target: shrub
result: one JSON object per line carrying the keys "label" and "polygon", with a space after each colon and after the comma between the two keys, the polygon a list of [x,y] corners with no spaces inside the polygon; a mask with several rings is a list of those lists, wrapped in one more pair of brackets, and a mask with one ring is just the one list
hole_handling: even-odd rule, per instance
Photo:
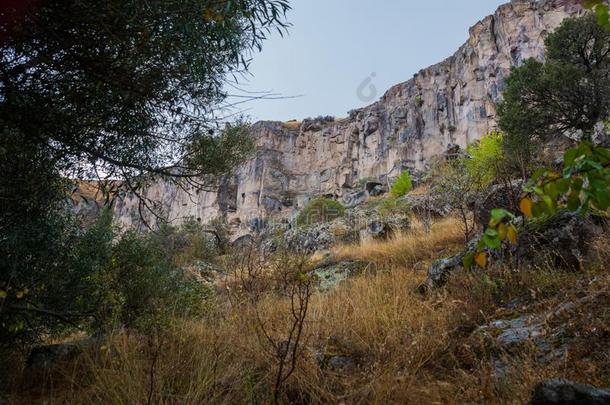
{"label": "shrub", "polygon": [[297,217],[296,221],[297,225],[310,225],[315,223],[326,222],[333,220],[344,215],[345,207],[339,202],[335,200],[323,197],[319,197],[309,202],[302,210]]}
{"label": "shrub", "polygon": [[411,177],[408,171],[403,171],[398,177],[391,188],[390,193],[395,197],[401,197],[408,193],[412,188],[412,182]]}
{"label": "shrub", "polygon": [[470,178],[477,181],[482,187],[491,183],[496,177],[498,173],[498,169],[501,164],[503,156],[503,133],[495,131],[481,137],[479,142],[468,145],[466,151],[471,157],[465,161],[465,167]]}
{"label": "shrub", "polygon": [[393,197],[389,197],[391,198],[386,198],[380,201],[377,206],[377,211],[382,218],[386,218],[393,215],[398,214],[403,214],[409,212],[409,204],[405,201],[399,200]]}
{"label": "shrub", "polygon": [[144,328],[166,320],[173,316],[191,316],[198,312],[203,301],[209,293],[207,287],[186,271],[173,263],[174,258],[167,254],[166,247],[161,244],[163,240],[151,234],[140,234],[135,231],[127,231],[113,248],[112,257],[103,279],[106,285],[98,287],[107,291],[106,298],[99,311],[100,326],[111,328],[118,326]]}

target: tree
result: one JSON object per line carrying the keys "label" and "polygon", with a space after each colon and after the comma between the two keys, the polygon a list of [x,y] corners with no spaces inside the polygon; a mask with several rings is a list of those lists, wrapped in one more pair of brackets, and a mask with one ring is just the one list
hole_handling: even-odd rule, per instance
{"label": "tree", "polygon": [[[91,305],[121,291],[106,291],[94,280],[108,276],[108,262],[114,253],[112,243],[116,236],[107,223],[86,230],[65,210],[70,178],[108,178],[115,189],[119,187],[135,192],[148,180],[159,176],[179,184],[201,186],[206,178],[224,173],[244,158],[249,146],[247,128],[240,124],[227,126],[217,110],[225,105],[226,89],[247,69],[252,52],[258,50],[270,29],[286,29],[285,14],[289,8],[287,0],[167,0],[133,1],[53,0],[14,2],[3,8],[0,23],[0,240],[0,339],[33,338],[67,325],[80,326],[92,315]],[[137,267],[156,266],[148,274],[164,274],[166,260],[150,254],[156,263],[136,262]],[[145,253],[139,241],[124,245]]]}
{"label": "tree", "polygon": [[469,240],[475,230],[476,225],[471,214],[471,206],[478,196],[481,189],[481,180],[479,171],[472,171],[468,169],[467,164],[468,158],[461,156],[447,161],[442,161],[436,164],[432,169],[432,183],[435,190],[438,195],[438,201],[449,206],[458,213],[460,219],[465,242]]}
{"label": "tree", "polygon": [[286,26],[284,16],[289,7],[286,0],[253,0],[115,1],[111,2],[51,0],[53,1],[16,3],[5,11],[0,24],[0,123],[5,130],[3,135],[37,142],[66,175],[123,178],[126,184],[134,186],[138,183],[130,180],[145,175],[160,175],[175,179],[196,179],[209,174],[223,173],[243,157],[244,134],[234,131],[218,135],[222,119],[216,114],[227,94],[223,87],[230,77],[236,77],[246,71],[252,50],[260,48],[267,32],[276,28],[281,32]]}
{"label": "tree", "polygon": [[590,14],[582,17],[566,19],[545,41],[546,51],[546,62],[542,63],[532,59],[525,61],[523,65],[513,69],[506,81],[506,89],[504,93],[504,101],[499,107],[499,125],[506,134],[505,144],[509,155],[519,161],[523,170],[526,163],[531,161],[540,142],[559,135],[590,137],[597,123],[610,117],[610,33],[602,28]]}
{"label": "tree", "polygon": [[480,183],[475,185],[477,187],[483,187],[489,184],[497,178],[503,161],[502,147],[503,143],[503,133],[494,131],[483,136],[478,142],[469,144],[466,149],[466,153],[470,156],[464,162],[468,177]]}
{"label": "tree", "polygon": [[407,194],[412,188],[412,182],[411,177],[408,171],[403,171],[398,177],[395,181],[390,190],[393,197],[401,197]]}
{"label": "tree", "polygon": [[595,14],[598,24],[603,27],[608,31],[610,31],[610,6],[608,0],[583,0],[582,2],[584,7],[592,10]]}

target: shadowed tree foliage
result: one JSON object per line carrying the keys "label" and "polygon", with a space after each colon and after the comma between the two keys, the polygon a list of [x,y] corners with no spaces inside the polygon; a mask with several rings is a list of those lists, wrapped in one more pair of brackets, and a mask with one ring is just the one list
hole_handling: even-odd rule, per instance
{"label": "shadowed tree foliage", "polygon": [[523,65],[513,69],[506,81],[506,89],[504,93],[504,102],[499,106],[500,126],[506,134],[505,143],[510,155],[525,163],[530,161],[536,150],[536,141],[546,140],[553,136],[579,134],[585,138],[590,137],[597,123],[606,119],[610,114],[610,33],[598,24],[594,16],[588,15],[582,17],[566,19],[557,30],[550,34],[545,41],[546,51],[546,62],[542,63],[532,59],[527,60]]}
{"label": "shadowed tree foliage", "polygon": [[149,179],[161,177],[184,186],[200,186],[204,179],[227,172],[245,157],[251,145],[245,125],[225,125],[229,118],[218,111],[226,106],[227,91],[246,72],[253,51],[258,51],[270,30],[285,31],[285,15],[289,8],[287,0],[152,0],[148,1],[28,0],[5,3],[0,16],[0,230],[0,339],[33,338],[64,324],[79,324],[100,297],[93,281],[108,266],[114,233],[102,225],[85,232],[65,210],[67,178],[95,178],[122,179],[114,184],[135,192]]}
{"label": "shadowed tree foliage", "polygon": [[11,130],[3,135],[30,139],[43,146],[64,172],[76,175],[95,174],[97,170],[116,177],[131,177],[144,174],[156,174],[191,178],[224,172],[243,157],[243,134],[234,132],[215,137],[220,119],[215,113],[226,96],[223,86],[228,75],[239,75],[247,69],[251,50],[260,48],[269,29],[282,30],[286,25],[282,19],[289,6],[285,0],[250,0],[112,1],[108,2],[51,0],[18,3],[4,11],[0,26],[0,121],[3,127]]}

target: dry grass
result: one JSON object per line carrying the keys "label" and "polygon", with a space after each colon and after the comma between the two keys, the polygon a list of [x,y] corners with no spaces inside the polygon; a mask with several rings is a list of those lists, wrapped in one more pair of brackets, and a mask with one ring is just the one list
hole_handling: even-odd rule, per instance
{"label": "dry grass", "polygon": [[283,122],[282,124],[284,127],[285,128],[293,130],[297,130],[299,129],[301,125],[301,121],[295,120],[291,120],[289,121]]}
{"label": "dry grass", "polygon": [[429,232],[426,232],[422,224],[416,220],[408,231],[395,234],[388,240],[373,240],[363,244],[356,244],[334,247],[333,252],[338,260],[356,260],[371,263],[381,268],[394,267],[413,268],[421,262],[426,262],[447,254],[461,247],[463,243],[463,236],[458,219],[450,217],[441,220],[433,224]]}
{"label": "dry grass", "polygon": [[[564,377],[600,385],[610,384],[609,352],[610,332],[608,254],[599,255],[599,269],[587,274],[567,273],[540,270],[533,272],[505,269],[486,274],[461,274],[452,278],[447,288],[423,297],[416,289],[426,275],[405,265],[436,257],[439,250],[456,248],[461,237],[448,220],[435,225],[429,235],[420,230],[374,246],[344,247],[336,252],[346,258],[364,258],[378,264],[389,263],[386,271],[364,274],[346,281],[329,293],[316,293],[311,299],[303,346],[296,371],[284,385],[282,402],[301,403],[526,403],[534,384],[544,378]],[[42,391],[31,390],[27,397],[16,388],[8,403],[30,403],[45,398],[51,403],[145,403],[151,391],[153,403],[172,404],[225,403],[271,403],[270,393],[277,367],[273,354],[260,333],[261,325],[273,338],[282,339],[290,324],[290,301],[270,292],[256,301],[229,302],[222,295],[206,309],[200,321],[178,321],[164,331],[161,340],[120,331],[108,338],[106,344],[60,366],[47,379]],[[565,314],[548,320],[548,328],[563,328],[573,339],[567,340],[569,355],[547,364],[537,364],[532,345],[526,345],[517,352],[507,352],[473,331],[493,319],[519,315],[505,305],[516,298],[521,303],[517,310],[543,314],[565,302],[583,302]],[[607,252],[609,238],[605,237],[592,243]],[[501,377],[493,367],[503,361],[505,371]]]}

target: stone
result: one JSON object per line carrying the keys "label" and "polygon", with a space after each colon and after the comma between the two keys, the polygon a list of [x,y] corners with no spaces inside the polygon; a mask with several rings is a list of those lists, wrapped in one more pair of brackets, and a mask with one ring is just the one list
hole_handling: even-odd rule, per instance
{"label": "stone", "polygon": [[237,250],[244,250],[252,248],[254,245],[254,237],[250,234],[246,234],[237,238],[231,243],[231,247]]}
{"label": "stone", "polygon": [[60,361],[66,360],[72,358],[80,353],[84,348],[93,344],[95,339],[89,338],[71,342],[37,346],[31,349],[31,350],[26,361],[26,366],[31,369],[46,369],[52,367]]}
{"label": "stone", "polygon": [[383,184],[377,181],[366,181],[365,184],[364,188],[369,194],[373,195],[372,193],[374,190],[378,188],[383,189]]}
{"label": "stone", "polygon": [[375,239],[386,239],[392,234],[392,230],[390,226],[386,223],[382,221],[371,221],[368,227],[368,230],[371,236]]}
{"label": "stone", "polygon": [[453,209],[453,207],[442,200],[439,195],[433,190],[425,194],[417,195],[412,195],[408,194],[400,199],[406,202],[414,213],[419,216],[429,216],[439,218],[445,217],[451,213]]}
{"label": "stone", "polygon": [[485,228],[489,222],[491,214],[491,210],[497,208],[505,209],[511,212],[518,212],[519,203],[522,192],[523,181],[519,180],[504,184],[497,184],[493,185],[483,192],[481,196],[474,203],[473,209],[475,222],[481,229]]}
{"label": "stone", "polygon": [[497,336],[496,340],[499,345],[506,347],[517,346],[537,338],[544,335],[544,329],[542,323],[531,322],[525,317],[520,317],[515,319],[495,321],[491,323],[491,327],[501,330],[501,333]]}
{"label": "stone", "polygon": [[578,383],[563,379],[551,379],[539,383],[534,387],[530,403],[532,405],[605,405],[610,404],[610,389],[601,389],[588,385]]}
{"label": "stone", "polygon": [[373,196],[379,196],[384,194],[388,191],[381,185],[375,185],[369,192],[370,195]]}
{"label": "stone", "polygon": [[365,190],[366,191],[361,191],[346,195],[343,199],[344,203],[347,208],[352,208],[363,203],[368,199],[369,195],[367,191]]}
{"label": "stone", "polygon": [[[334,120],[327,117],[304,120],[301,124],[266,121],[253,124],[251,128],[257,152],[239,167],[227,185],[216,184],[200,191],[190,190],[190,194],[176,185],[161,181],[152,184],[140,193],[160,203],[165,219],[176,224],[186,217],[200,218],[203,224],[219,216],[226,216],[227,222],[236,217],[241,218],[241,227],[246,228],[252,218],[290,218],[314,195],[334,194],[341,198],[352,191],[341,186],[349,179],[349,184],[356,184],[359,179],[387,177],[395,178],[404,167],[411,171],[424,170],[430,161],[456,145],[461,148],[497,127],[496,100],[500,99],[505,79],[513,66],[530,57],[540,60],[544,59],[544,38],[567,17],[583,13],[578,0],[546,0],[542,1],[513,1],[499,7],[492,16],[482,19],[469,30],[468,40],[451,56],[437,64],[423,69],[411,79],[393,86],[377,101],[368,106],[351,111],[348,117]],[[117,199],[113,207],[115,216],[120,225],[145,229],[139,218],[139,202],[137,196],[127,193]],[[281,202],[288,198],[293,202],[292,206],[281,208],[264,197]],[[153,226],[158,222],[153,215],[147,215],[146,221]]]}
{"label": "stone", "polygon": [[303,253],[313,253],[322,250],[327,250],[335,243],[335,238],[330,229],[330,223],[320,223],[306,226],[300,226],[292,228],[285,233],[284,238],[288,248],[296,252]]}
{"label": "stone", "polygon": [[551,217],[536,223],[530,223],[520,232],[517,254],[521,261],[531,266],[550,266],[550,268],[560,268],[576,270],[580,269],[582,261],[588,252],[588,243],[599,230],[592,223],[589,218],[583,218],[579,213],[563,211]]}
{"label": "stone", "polygon": [[[511,253],[517,258],[522,265],[533,267],[542,266],[552,269],[564,269],[579,270],[582,261],[588,252],[588,243],[600,230],[593,224],[589,218],[584,218],[576,212],[562,211],[549,218],[529,223],[520,229],[518,244]],[[438,260],[433,263],[428,270],[426,285],[432,288],[438,287],[445,284],[450,273],[462,267],[462,259],[468,253],[474,251],[480,235],[471,240],[463,251],[451,257]]]}
{"label": "stone", "polygon": [[323,292],[331,290],[337,286],[341,282],[353,275],[360,270],[362,266],[354,262],[346,261],[348,262],[330,263],[325,265],[314,270],[314,273],[318,280],[318,289]]}
{"label": "stone", "polygon": [[436,288],[446,284],[448,277],[452,273],[458,268],[462,266],[462,262],[463,254],[457,255],[448,258],[444,258],[434,261],[428,270],[426,282],[426,286],[429,288]]}

